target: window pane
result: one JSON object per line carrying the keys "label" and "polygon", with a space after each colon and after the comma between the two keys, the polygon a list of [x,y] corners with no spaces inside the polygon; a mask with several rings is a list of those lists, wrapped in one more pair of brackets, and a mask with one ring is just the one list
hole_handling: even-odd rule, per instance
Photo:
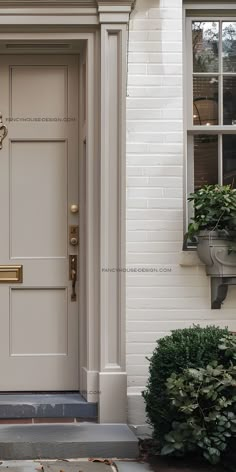
{"label": "window pane", "polygon": [[193,77],[193,121],[194,125],[218,125],[218,77],[211,77]]}
{"label": "window pane", "polygon": [[219,29],[219,22],[206,22],[194,21],[192,24],[192,32],[193,54],[193,72],[218,72],[218,67],[219,63],[218,56]]}
{"label": "window pane", "polygon": [[229,184],[233,186],[235,189],[236,185],[236,135],[223,135],[223,180],[224,184]]}
{"label": "window pane", "polygon": [[223,124],[226,125],[236,125],[236,76],[225,76],[223,79],[223,109],[224,119]]}
{"label": "window pane", "polygon": [[204,185],[209,184],[214,184],[218,183],[218,135],[195,135],[194,138],[194,189],[196,190]]}
{"label": "window pane", "polygon": [[223,68],[224,72],[236,72],[236,23],[232,22],[223,22],[222,28],[223,56]]}

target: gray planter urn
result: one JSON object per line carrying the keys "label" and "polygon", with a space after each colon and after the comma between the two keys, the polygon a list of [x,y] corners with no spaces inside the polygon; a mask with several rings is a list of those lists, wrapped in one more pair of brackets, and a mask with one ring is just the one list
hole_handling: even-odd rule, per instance
{"label": "gray planter urn", "polygon": [[234,253],[229,254],[229,249],[232,244],[232,242],[223,235],[220,234],[216,231],[201,231],[198,236],[197,252],[200,259],[206,266],[206,274],[215,277],[231,277],[236,276],[236,254]]}

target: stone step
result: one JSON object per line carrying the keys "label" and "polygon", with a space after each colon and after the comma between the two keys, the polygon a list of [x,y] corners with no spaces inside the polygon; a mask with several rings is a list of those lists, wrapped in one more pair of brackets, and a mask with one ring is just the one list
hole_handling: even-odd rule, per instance
{"label": "stone step", "polygon": [[95,420],[97,416],[97,403],[87,403],[85,399],[78,393],[57,393],[29,394],[0,394],[0,419],[9,418],[7,419],[40,418],[90,418]]}
{"label": "stone step", "polygon": [[123,458],[134,459],[138,457],[138,439],[126,424],[100,424],[84,423],[78,424],[74,423],[69,425],[61,424],[53,425],[49,424],[45,425],[0,425],[0,460],[7,460],[46,459],[62,459],[92,457],[117,458]]}

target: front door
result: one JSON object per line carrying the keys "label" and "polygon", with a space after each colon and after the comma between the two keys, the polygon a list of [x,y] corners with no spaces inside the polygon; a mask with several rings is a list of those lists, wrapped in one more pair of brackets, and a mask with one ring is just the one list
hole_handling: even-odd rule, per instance
{"label": "front door", "polygon": [[[72,256],[78,256],[77,236],[78,214],[74,205],[78,205],[78,60],[76,56],[28,55],[8,55],[0,58],[0,108],[3,123],[9,130],[0,150],[0,267],[0,284],[0,391],[10,391],[71,390],[78,389],[78,282],[75,282],[77,265]],[[21,265],[23,270],[23,280],[20,284]],[[0,129],[0,135],[4,135],[4,129]]]}

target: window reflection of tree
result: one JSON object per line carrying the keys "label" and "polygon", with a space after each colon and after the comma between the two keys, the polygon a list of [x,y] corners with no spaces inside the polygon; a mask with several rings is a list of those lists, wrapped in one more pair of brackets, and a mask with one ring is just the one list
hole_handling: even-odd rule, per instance
{"label": "window reflection of tree", "polygon": [[236,24],[232,23],[224,22],[223,24],[222,33],[223,52],[224,68],[225,73],[226,71],[235,72],[236,70]]}
{"label": "window reflection of tree", "polygon": [[[218,52],[219,30],[219,22],[193,22],[193,62],[193,68],[194,72],[216,72],[218,69]],[[206,29],[207,24],[212,26]]]}
{"label": "window reflection of tree", "polygon": [[[198,22],[194,21],[192,26],[193,32],[192,36],[193,46],[193,54],[194,72],[209,72],[213,71],[217,72],[216,63],[218,63],[218,54],[219,32],[219,22]],[[224,68],[224,72],[236,72],[236,23],[222,22],[222,49]],[[208,29],[207,25],[211,25]]]}

